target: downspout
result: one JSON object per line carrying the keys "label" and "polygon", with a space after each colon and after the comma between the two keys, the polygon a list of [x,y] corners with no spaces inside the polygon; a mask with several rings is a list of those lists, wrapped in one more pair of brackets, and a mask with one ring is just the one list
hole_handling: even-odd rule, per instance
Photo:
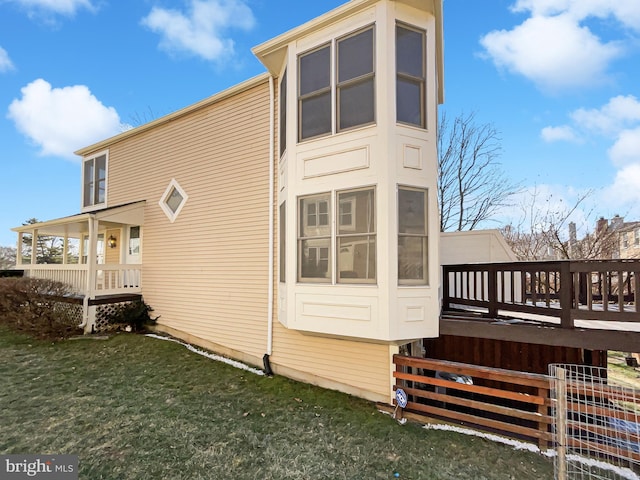
{"label": "downspout", "polygon": [[269,102],[269,178],[269,218],[268,273],[268,313],[267,351],[263,358],[265,373],[270,376],[273,373],[271,369],[269,358],[272,353],[273,335],[273,311],[274,289],[274,172],[275,160],[274,156],[275,140],[275,120],[274,115],[275,103],[274,80],[273,75],[269,75],[269,93],[270,97]]}

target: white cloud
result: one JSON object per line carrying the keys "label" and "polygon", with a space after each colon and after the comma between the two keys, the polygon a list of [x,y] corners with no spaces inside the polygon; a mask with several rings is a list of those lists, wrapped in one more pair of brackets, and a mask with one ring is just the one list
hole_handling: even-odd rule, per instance
{"label": "white cloud", "polygon": [[592,17],[604,19],[609,17],[613,18],[627,27],[640,31],[640,3],[636,0],[524,0],[518,0],[511,9],[516,12],[530,12],[534,16],[548,16],[566,13],[572,17],[579,21]]}
{"label": "white cloud", "polygon": [[638,211],[638,205],[640,205],[640,162],[626,166],[619,170],[612,185],[606,189],[604,197],[611,199],[615,199],[617,204],[626,204],[632,209],[635,216],[640,215],[640,211]]}
{"label": "white cloud", "polygon": [[565,126],[553,127],[549,126],[542,129],[541,134],[541,138],[546,142],[563,141],[576,142],[580,142],[580,138],[577,136],[575,131],[570,126],[566,125]]}
{"label": "white cloud", "polygon": [[[624,158],[630,158],[634,155],[633,148],[639,153],[640,149],[637,143],[638,129],[640,125],[640,101],[633,95],[620,95],[610,99],[606,104],[599,108],[590,109],[580,108],[568,114],[572,121],[572,125],[556,126],[548,126],[541,130],[541,137],[546,141],[580,141],[587,136],[597,135],[613,139],[614,144],[610,151],[610,158],[619,165]],[[639,157],[636,153],[635,158]]]}
{"label": "white cloud", "polygon": [[593,86],[607,81],[607,68],[610,62],[622,54],[621,46],[615,42],[604,43],[587,28],[579,25],[570,15],[564,14],[550,17],[542,16],[533,16],[511,30],[493,31],[481,38],[480,42],[495,65],[530,79],[541,89],[564,90],[571,88]]}
{"label": "white cloud", "polygon": [[186,13],[177,10],[154,7],[146,18],[142,18],[142,24],[154,32],[161,35],[160,48],[170,53],[185,53],[200,57],[206,60],[219,60],[234,54],[234,41],[227,34],[227,30],[234,28],[247,31],[255,25],[255,19],[251,10],[243,0],[189,0]]}
{"label": "white cloud", "polygon": [[1,47],[0,48],[0,73],[9,71],[14,69],[14,66],[6,50]]}
{"label": "white cloud", "polygon": [[640,166],[640,125],[634,129],[624,130],[619,134],[615,143],[608,151],[609,156],[615,166],[632,165],[636,165]]}
{"label": "white cloud", "polygon": [[73,151],[123,131],[120,120],[115,108],[105,106],[83,85],[55,88],[43,79],[37,79],[21,89],[22,98],[13,100],[9,107],[8,116],[14,123],[17,129],[39,146],[41,155],[62,157],[74,159]]}
{"label": "white cloud", "polygon": [[624,128],[631,126],[640,122],[640,102],[635,96],[631,95],[624,96],[620,95],[610,99],[609,102],[599,109],[578,109],[571,114],[571,117],[577,125],[584,129],[589,130],[602,135],[615,136]]}
{"label": "white cloud", "polygon": [[31,13],[37,12],[42,13],[51,13],[72,16],[79,10],[83,8],[93,12],[96,9],[91,0],[8,0],[26,9]]}

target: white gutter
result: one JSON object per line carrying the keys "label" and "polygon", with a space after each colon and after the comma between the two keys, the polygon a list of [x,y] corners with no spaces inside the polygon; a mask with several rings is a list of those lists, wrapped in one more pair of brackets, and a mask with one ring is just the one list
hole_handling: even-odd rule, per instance
{"label": "white gutter", "polygon": [[275,127],[274,110],[275,106],[274,79],[270,74],[269,79],[270,108],[269,121],[270,134],[269,135],[269,235],[268,284],[268,321],[267,344],[267,350],[266,354],[270,356],[272,354],[273,334],[273,310],[274,288],[274,173],[275,161],[274,157],[275,137],[274,129]]}

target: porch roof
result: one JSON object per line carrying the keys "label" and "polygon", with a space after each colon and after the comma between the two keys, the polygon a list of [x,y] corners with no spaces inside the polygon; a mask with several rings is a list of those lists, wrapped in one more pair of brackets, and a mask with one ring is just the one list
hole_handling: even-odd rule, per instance
{"label": "porch roof", "polygon": [[79,214],[13,228],[12,231],[19,233],[27,233],[37,230],[41,234],[55,236],[67,236],[80,235],[88,232],[88,224],[89,220],[95,219],[107,227],[118,227],[124,225],[144,225],[144,207],[147,202],[143,200]]}

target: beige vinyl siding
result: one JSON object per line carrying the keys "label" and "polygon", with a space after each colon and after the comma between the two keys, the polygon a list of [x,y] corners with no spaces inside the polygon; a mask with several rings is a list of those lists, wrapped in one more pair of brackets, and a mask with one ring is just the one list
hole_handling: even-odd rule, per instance
{"label": "beige vinyl siding", "polygon": [[[267,346],[269,179],[269,84],[264,80],[252,88],[134,135],[129,135],[109,146],[109,206],[146,199],[142,255],[143,294],[162,327],[186,340],[260,366]],[[389,346],[309,336],[284,328],[275,317],[272,362],[275,371],[301,380],[378,400],[389,400]],[[173,178],[188,195],[188,201],[172,224],[157,203]],[[274,223],[278,222],[278,202],[274,202]],[[277,256],[277,227],[274,248]],[[276,273],[273,285],[278,288]]]}
{"label": "beige vinyl siding", "polygon": [[[257,358],[264,354],[266,342],[268,263],[269,96],[267,83],[263,82],[246,91],[213,104],[110,146],[109,183],[109,205],[146,199],[142,268],[144,298],[160,317],[159,322],[169,327]],[[173,178],[189,197],[175,221],[171,223],[157,203]]]}
{"label": "beige vinyl siding", "polygon": [[[108,229],[105,234],[104,244],[105,252],[105,263],[110,264],[116,264],[120,263],[121,239],[120,229]],[[114,248],[109,248],[108,241],[110,236],[116,237],[116,242],[117,246]]]}

